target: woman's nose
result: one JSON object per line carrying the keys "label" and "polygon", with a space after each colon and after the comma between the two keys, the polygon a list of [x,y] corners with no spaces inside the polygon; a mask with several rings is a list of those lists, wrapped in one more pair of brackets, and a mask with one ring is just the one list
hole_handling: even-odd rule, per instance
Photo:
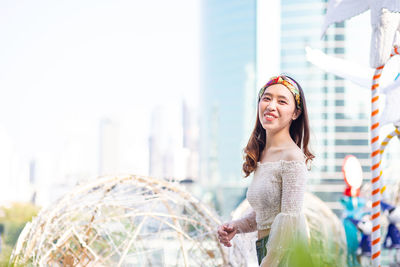
{"label": "woman's nose", "polygon": [[276,106],[274,101],[272,101],[268,104],[267,109],[270,110],[275,110]]}

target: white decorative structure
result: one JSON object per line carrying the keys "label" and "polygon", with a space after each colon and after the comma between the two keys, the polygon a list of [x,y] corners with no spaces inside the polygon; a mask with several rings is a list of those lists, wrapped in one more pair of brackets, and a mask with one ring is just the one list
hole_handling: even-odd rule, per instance
{"label": "white decorative structure", "polygon": [[380,207],[381,196],[380,192],[382,187],[380,179],[381,173],[379,143],[379,133],[381,125],[379,106],[379,81],[384,67],[388,60],[394,55],[399,53],[398,48],[400,36],[400,2],[388,0],[330,0],[328,4],[324,25],[322,29],[322,37],[331,23],[343,21],[366,11],[371,10],[371,24],[372,28],[370,58],[370,64],[375,70],[372,80],[371,93],[371,157],[372,163],[371,167],[372,175],[371,179],[372,185],[371,197],[372,203],[372,209],[371,220],[373,225],[371,237],[371,260],[373,266],[379,267],[381,263],[381,232],[380,219],[381,205]]}
{"label": "white decorative structure", "polygon": [[216,233],[217,227],[221,224],[216,214],[208,209],[183,189],[179,184],[147,177],[135,176],[104,177],[78,187],[51,206],[41,211],[37,217],[27,224],[20,236],[10,260],[10,264],[29,266],[183,266],[246,266],[246,262],[236,241],[229,250],[219,243]]}
{"label": "white decorative structure", "polygon": [[376,68],[385,64],[386,64],[390,57],[390,54],[394,45],[400,44],[399,40],[400,18],[400,2],[395,0],[329,0],[324,24],[322,28],[322,37],[326,32],[327,28],[332,24],[336,22],[341,22],[351,18],[369,10],[370,10],[372,32],[371,39],[370,62],[371,67]]}

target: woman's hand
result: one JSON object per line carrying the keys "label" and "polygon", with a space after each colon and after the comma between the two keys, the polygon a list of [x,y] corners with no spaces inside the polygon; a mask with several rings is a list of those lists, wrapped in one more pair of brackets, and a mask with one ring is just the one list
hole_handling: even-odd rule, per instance
{"label": "woman's hand", "polygon": [[235,236],[238,231],[238,229],[236,225],[232,222],[228,222],[218,227],[218,238],[221,243],[227,247],[231,247],[232,246],[230,242],[231,239]]}

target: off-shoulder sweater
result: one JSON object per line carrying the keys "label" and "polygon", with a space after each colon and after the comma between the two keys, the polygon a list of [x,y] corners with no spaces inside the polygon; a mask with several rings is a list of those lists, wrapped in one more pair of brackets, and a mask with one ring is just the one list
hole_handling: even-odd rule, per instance
{"label": "off-shoulder sweater", "polygon": [[267,244],[267,254],[264,258],[260,266],[266,266],[271,267],[280,266],[288,266],[289,263],[282,262],[285,254],[291,249],[291,245],[301,243],[307,246],[307,235],[308,231],[303,209],[303,203],[308,175],[308,171],[305,162],[301,161],[292,161],[281,160],[272,162],[257,163],[257,167],[254,173],[253,179],[247,191],[247,199],[253,209],[248,215],[234,222],[238,228],[238,232],[244,233],[251,232],[258,230],[270,229],[269,238]]}

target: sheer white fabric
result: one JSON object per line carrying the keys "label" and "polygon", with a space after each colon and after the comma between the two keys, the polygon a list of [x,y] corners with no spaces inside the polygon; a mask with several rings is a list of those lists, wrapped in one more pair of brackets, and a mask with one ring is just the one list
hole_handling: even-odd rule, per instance
{"label": "sheer white fabric", "polygon": [[234,220],[233,222],[236,227],[237,227],[238,233],[246,233],[253,232],[257,230],[256,215],[255,211],[252,208],[251,212],[242,218],[238,220]]}
{"label": "sheer white fabric", "polygon": [[[273,224],[271,230],[267,245],[267,255],[263,259],[260,266],[265,267],[294,267],[292,261],[294,253],[305,253],[304,249],[308,248],[308,242],[306,221],[303,212],[293,213],[285,213],[281,212],[276,216]],[[304,257],[304,255],[295,255],[298,257]],[[299,250],[300,247],[304,250]]]}
{"label": "sheer white fabric", "polygon": [[262,261],[260,266],[267,267],[293,267],[293,263],[290,263],[294,250],[300,246],[307,249],[308,243],[308,231],[305,217],[303,211],[304,194],[306,189],[307,177],[308,173],[307,168],[304,162],[296,161],[280,161],[280,175],[282,183],[281,200],[281,209],[280,213],[276,215],[272,224],[267,246],[267,254]]}

